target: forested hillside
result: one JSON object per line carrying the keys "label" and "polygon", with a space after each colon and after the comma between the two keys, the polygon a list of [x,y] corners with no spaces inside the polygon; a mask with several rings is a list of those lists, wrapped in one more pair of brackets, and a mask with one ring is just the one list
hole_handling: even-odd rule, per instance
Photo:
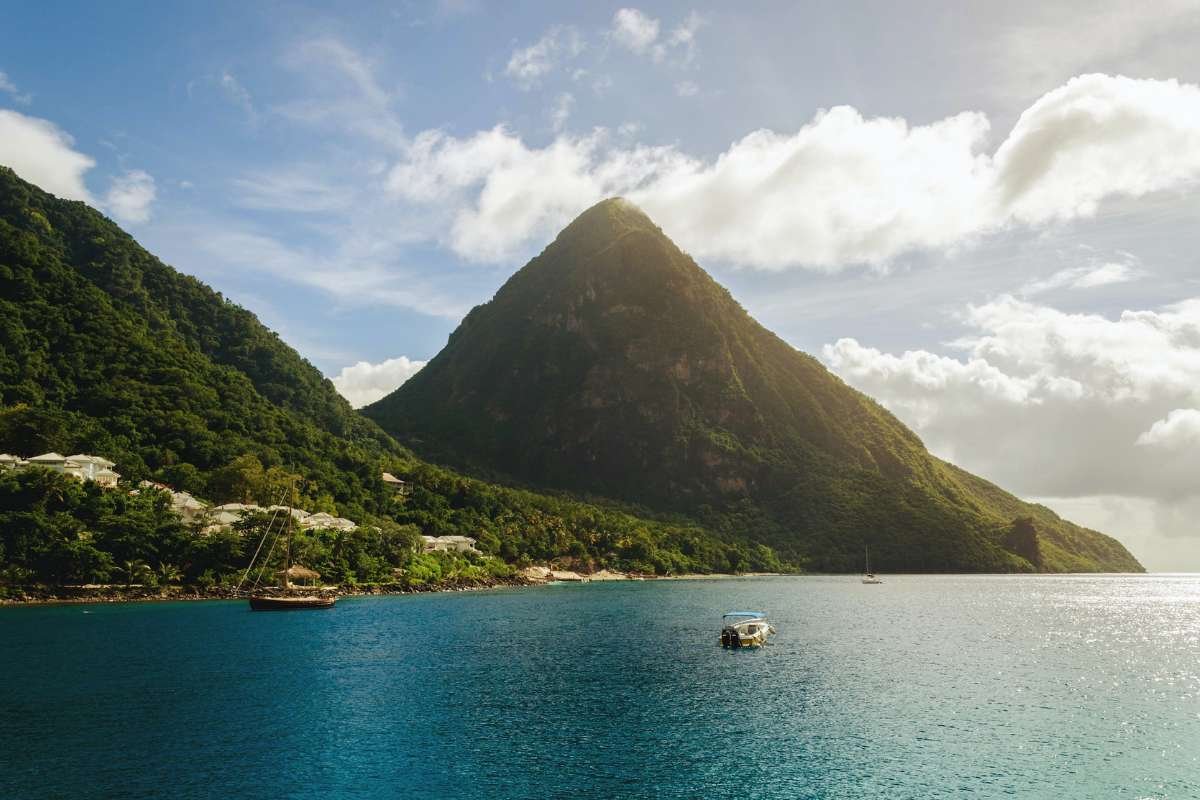
{"label": "forested hillside", "polygon": [[[485,552],[516,562],[565,558],[584,564],[622,566],[656,571],[725,570],[779,567],[774,554],[736,534],[720,535],[695,523],[653,520],[640,513],[488,484],[424,464],[369,420],[354,412],[326,378],[250,314],[197,280],[164,265],[108,219],[83,203],[58,200],[0,167],[0,451],[28,457],[45,451],[98,453],[116,461],[128,489],[143,479],[154,479],[214,502],[253,500],[273,504],[295,477],[301,507],[334,512],[375,528],[412,524],[418,533],[456,533],[478,538]],[[51,579],[44,554],[58,551],[114,518],[87,504],[57,502],[54,481],[21,484],[11,475],[0,489],[0,561]],[[407,477],[416,487],[401,503],[380,479],[383,470]],[[147,534],[134,558],[155,562],[166,545]],[[369,568],[354,574],[379,577]],[[185,575],[200,574],[183,564]]]}
{"label": "forested hillside", "polygon": [[[1115,539],[1076,526],[932,457],[917,436],[888,411],[758,324],[741,306],[634,205],[615,198],[586,211],[484,304],[468,314],[441,353],[394,393],[364,410],[367,415],[426,457],[485,475],[506,475],[537,486],[608,496],[698,518],[714,529],[735,530],[815,569],[844,572],[859,567],[867,544],[882,569],[921,571],[1140,570],[1136,561]],[[1047,545],[1034,561],[1008,537],[1015,519],[1037,517],[1037,534]]]}

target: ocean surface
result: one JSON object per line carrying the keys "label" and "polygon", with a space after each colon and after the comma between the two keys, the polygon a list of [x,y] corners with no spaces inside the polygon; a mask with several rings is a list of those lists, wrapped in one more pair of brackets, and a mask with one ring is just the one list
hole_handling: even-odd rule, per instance
{"label": "ocean surface", "polygon": [[[561,585],[519,590],[341,600],[332,612],[252,613],[235,601],[0,608],[0,796],[7,798],[725,798],[1200,798],[1200,576],[1022,577],[904,576],[866,587],[855,578],[799,577]],[[724,651],[716,644],[721,613],[737,609],[764,610],[779,631],[771,646],[756,652]]]}

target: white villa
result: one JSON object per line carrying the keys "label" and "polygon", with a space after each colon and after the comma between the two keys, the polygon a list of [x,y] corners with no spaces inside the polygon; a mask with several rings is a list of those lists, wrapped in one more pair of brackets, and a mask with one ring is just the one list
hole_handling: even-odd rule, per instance
{"label": "white villa", "polygon": [[[208,525],[204,532],[211,532],[226,528],[241,520],[247,514],[263,512],[289,512],[288,506],[276,505],[265,508],[254,504],[228,503],[211,508],[207,514]],[[311,530],[328,529],[346,531],[357,530],[357,524],[348,519],[333,516],[324,512],[312,513],[293,507],[290,511],[297,523],[297,527],[303,530]]]}
{"label": "white villa", "polygon": [[328,529],[346,531],[352,531],[357,529],[357,524],[348,519],[333,516],[324,512],[319,512],[308,516],[301,522],[300,527],[306,530],[315,530]]}
{"label": "white villa", "polygon": [[442,551],[453,552],[479,552],[475,547],[476,539],[460,535],[432,536],[422,536],[424,543],[424,552]]}
{"label": "white villa", "polygon": [[12,465],[13,466],[39,466],[70,475],[84,481],[93,481],[102,487],[111,488],[117,485],[120,475],[112,469],[116,463],[103,457],[84,454],[78,454],[70,456],[63,456],[55,452],[49,452]]}
{"label": "white villa", "polygon": [[171,501],[172,507],[186,523],[194,523],[201,519],[206,513],[208,508],[203,502],[186,492],[171,491]]}

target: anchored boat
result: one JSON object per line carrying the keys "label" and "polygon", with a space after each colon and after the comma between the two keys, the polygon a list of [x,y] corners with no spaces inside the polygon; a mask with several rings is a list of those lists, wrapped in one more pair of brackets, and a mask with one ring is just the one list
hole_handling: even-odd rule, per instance
{"label": "anchored boat", "polygon": [[[270,546],[260,564],[258,574],[249,592],[248,599],[250,609],[254,611],[276,611],[322,609],[332,608],[335,604],[336,596],[310,593],[296,594],[292,579],[314,581],[320,577],[318,573],[301,565],[292,565],[292,535],[295,522],[290,502],[282,527],[275,534]],[[271,556],[282,535],[284,539],[283,569],[278,573],[281,585],[278,589],[258,587]],[[273,523],[281,511],[277,509],[248,565],[238,589],[247,581],[268,539],[272,537]],[[290,492],[294,496],[294,484]]]}
{"label": "anchored boat", "polygon": [[871,570],[870,566],[869,551],[869,546],[867,546],[865,550],[865,564],[864,573],[861,580],[862,584],[882,584],[882,579],[878,578]]}
{"label": "anchored boat", "polygon": [[737,611],[722,615],[722,628],[720,640],[722,647],[735,649],[760,647],[766,645],[768,636],[773,635],[777,632],[767,621],[763,612]]}

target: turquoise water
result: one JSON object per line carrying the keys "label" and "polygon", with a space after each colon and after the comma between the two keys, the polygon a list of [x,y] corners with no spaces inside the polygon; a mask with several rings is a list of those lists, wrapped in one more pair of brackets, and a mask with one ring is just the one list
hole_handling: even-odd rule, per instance
{"label": "turquoise water", "polygon": [[[844,798],[1200,798],[1200,578],[1188,576],[1113,577],[908,577],[864,587],[852,578],[777,578],[552,586],[527,590],[342,600],[332,612],[257,614],[227,602],[10,608],[0,611],[0,795],[6,798],[386,798],[683,797]],[[761,607],[780,631],[772,646],[759,652],[728,652],[715,646],[722,611]]]}

